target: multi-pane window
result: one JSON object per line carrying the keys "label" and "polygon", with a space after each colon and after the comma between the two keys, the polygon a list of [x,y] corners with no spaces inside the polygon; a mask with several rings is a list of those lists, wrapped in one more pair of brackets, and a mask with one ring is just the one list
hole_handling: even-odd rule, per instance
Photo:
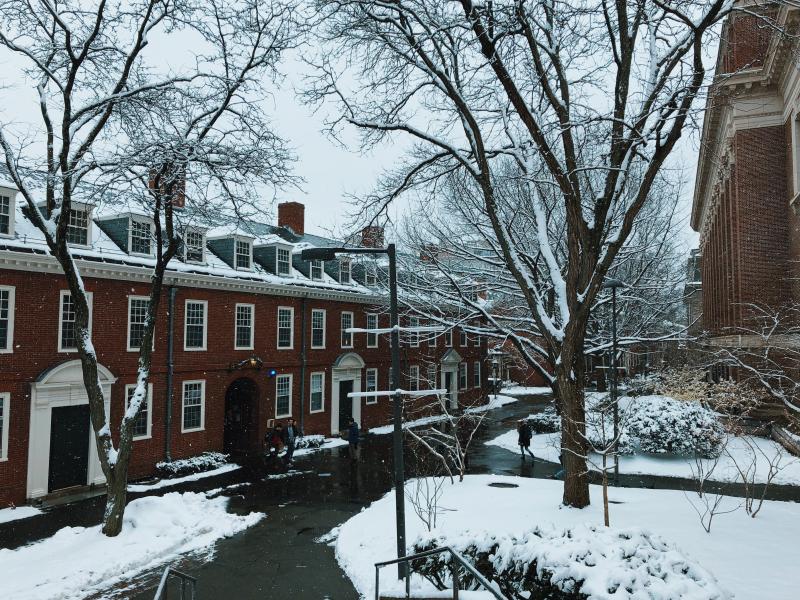
{"label": "multi-pane window", "polygon": [[8,196],[0,194],[0,234],[5,235],[11,235],[11,198]]}
{"label": "multi-pane window", "polygon": [[129,301],[128,330],[128,351],[140,350],[146,327],[147,318],[149,303],[149,298],[130,296]]}
{"label": "multi-pane window", "polygon": [[237,304],[235,315],[235,349],[253,349],[254,311],[254,305],[250,304]]}
{"label": "multi-pane window", "polygon": [[428,387],[430,389],[437,389],[437,366],[432,363],[428,365],[427,371]]}
{"label": "multi-pane window", "polygon": [[473,365],[473,387],[478,388],[481,386],[481,364],[479,361],[475,361]]}
{"label": "multi-pane window", "polygon": [[67,242],[71,244],[81,245],[85,246],[88,245],[88,229],[89,225],[88,210],[83,208],[71,208],[69,211],[66,235]]}
{"label": "multi-pane window", "polygon": [[183,396],[182,405],[183,409],[182,422],[182,432],[201,430],[204,428],[205,381],[187,381],[183,383]]}
{"label": "multi-pane window", "polygon": [[419,390],[419,365],[411,365],[409,368],[409,382],[410,390],[413,391]]}
{"label": "multi-pane window", "polygon": [[6,460],[8,457],[8,442],[10,399],[10,394],[6,393],[0,393],[0,460]]}
{"label": "multi-pane window", "polygon": [[[378,372],[376,368],[370,368],[366,370],[366,379],[365,392],[377,392],[377,382]],[[367,396],[364,404],[375,404],[377,401],[377,396]]]}
{"label": "multi-pane window", "polygon": [[420,325],[420,319],[417,317],[411,317],[409,320],[409,328],[412,330],[409,334],[410,347],[419,347],[420,339],[420,335],[418,331],[416,331]]}
{"label": "multi-pane window", "polygon": [[452,329],[448,329],[445,333],[444,335],[445,341],[445,347],[452,347],[453,345],[453,333]]}
{"label": "multi-pane window", "polygon": [[[134,440],[148,438],[151,436],[151,421],[152,385],[148,384],[146,390],[146,396],[142,402],[138,413],[132,425],[132,434]],[[127,385],[125,389],[126,391],[126,407],[129,406],[136,389],[136,385]]]}
{"label": "multi-pane window", "polygon": [[326,337],[325,326],[326,328],[326,311],[322,309],[313,309],[311,316],[311,347],[314,349],[321,349],[325,347]]}
{"label": "multi-pane window", "polygon": [[459,334],[459,345],[462,347],[466,347],[468,344],[466,331],[464,329],[460,329]]}
{"label": "multi-pane window", "polygon": [[13,351],[14,302],[15,290],[13,287],[0,287],[0,352],[9,352]]}
{"label": "multi-pane window", "polygon": [[276,378],[276,418],[281,418],[291,416],[292,375],[278,375]]}
{"label": "multi-pane window", "polygon": [[322,280],[323,276],[324,268],[324,264],[322,260],[312,260],[310,266],[310,275],[311,279],[317,281]]}
{"label": "multi-pane window", "polygon": [[286,276],[290,275],[291,263],[291,253],[289,249],[279,247],[276,252],[277,268],[277,274]]}
{"label": "multi-pane window", "polygon": [[184,350],[206,350],[207,329],[206,331],[207,301],[199,301],[187,300],[185,306],[185,329]]}
{"label": "multi-pane window", "polygon": [[478,334],[474,334],[473,337],[473,346],[478,347],[480,347],[481,343],[480,335]]}
{"label": "multi-pane window", "polygon": [[293,308],[289,307],[279,307],[277,320],[278,324],[277,331],[277,347],[280,349],[289,349],[293,348]]}
{"label": "multi-pane window", "polygon": [[[378,314],[366,314],[366,327],[370,330],[374,330],[378,328]],[[378,348],[378,333],[367,333],[367,348]]]}
{"label": "multi-pane window", "polygon": [[428,338],[428,346],[431,347],[436,347],[438,344],[438,333],[433,331],[429,333]]}
{"label": "multi-pane window", "polygon": [[365,272],[365,284],[369,287],[373,287],[377,284],[377,280],[376,269],[374,265],[367,265]]}
{"label": "multi-pane window", "polygon": [[184,244],[185,260],[189,262],[203,263],[205,258],[204,253],[205,245],[204,234],[200,231],[191,229],[186,231],[183,240]]}
{"label": "multi-pane window", "polygon": [[347,330],[353,327],[353,312],[341,312],[341,348],[353,348],[353,334],[347,331]]}
{"label": "multi-pane window", "polygon": [[310,412],[314,413],[324,411],[324,372],[311,373],[310,380]]}
{"label": "multi-pane window", "polygon": [[152,237],[151,224],[145,221],[131,220],[131,253],[151,255],[151,241]]}
{"label": "multi-pane window", "polygon": [[468,383],[467,382],[467,363],[460,363],[458,369],[458,373],[459,389],[463,390],[467,388]]}
{"label": "multi-pane window", "polygon": [[[78,346],[77,338],[78,340],[77,316],[76,305],[71,295],[68,291],[62,291],[60,298],[59,337],[59,351],[76,351]],[[87,302],[89,306],[89,321],[88,326],[90,332],[91,330],[91,320],[92,294],[87,291]]]}
{"label": "multi-pane window", "polygon": [[349,260],[345,259],[340,259],[340,283],[347,284],[351,283],[351,264]]}
{"label": "multi-pane window", "polygon": [[242,269],[247,270],[251,269],[251,246],[250,242],[236,239],[235,242],[235,265],[236,269]]}

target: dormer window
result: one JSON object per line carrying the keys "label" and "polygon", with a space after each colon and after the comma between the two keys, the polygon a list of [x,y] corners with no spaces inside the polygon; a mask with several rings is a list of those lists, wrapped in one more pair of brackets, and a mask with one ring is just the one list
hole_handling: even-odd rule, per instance
{"label": "dormer window", "polygon": [[235,242],[235,268],[239,270],[251,270],[252,266],[252,246],[251,242],[237,239]]}
{"label": "dormer window", "polygon": [[132,254],[152,255],[152,226],[150,222],[143,220],[131,219],[130,230],[130,250]]}
{"label": "dormer window", "polygon": [[340,283],[345,284],[351,283],[351,265],[349,259],[340,259]]}
{"label": "dormer window", "polygon": [[184,235],[183,241],[184,249],[184,258],[186,262],[201,263],[205,263],[205,236],[202,231],[194,229],[187,229]]}
{"label": "dormer window", "polygon": [[14,209],[12,200],[12,196],[0,191],[0,236],[13,236],[13,219]]}
{"label": "dormer window", "polygon": [[365,272],[365,282],[366,286],[370,287],[374,287],[377,283],[377,279],[376,270],[374,265],[367,265]]}
{"label": "dormer window", "polygon": [[288,248],[278,247],[276,251],[276,274],[283,276],[289,276],[291,273],[291,252]]}
{"label": "dormer window", "polygon": [[310,279],[317,281],[321,281],[323,278],[324,266],[324,262],[321,260],[312,260],[310,266]]}
{"label": "dormer window", "polygon": [[83,246],[88,246],[89,238],[89,211],[88,207],[79,207],[75,208],[70,208],[68,218],[66,237],[68,243]]}

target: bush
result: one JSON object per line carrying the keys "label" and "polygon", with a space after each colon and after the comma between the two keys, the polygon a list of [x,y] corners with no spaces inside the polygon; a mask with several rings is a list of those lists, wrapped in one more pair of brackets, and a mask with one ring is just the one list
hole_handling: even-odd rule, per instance
{"label": "bush", "polygon": [[626,422],[627,431],[638,440],[639,446],[642,451],[659,454],[697,455],[708,458],[720,455],[725,437],[724,432],[714,412],[707,409],[696,403],[682,402],[663,396],[646,396],[638,398]]}
{"label": "bush", "polygon": [[[486,579],[496,583],[505,597],[519,600],[585,600],[647,598],[651,600],[672,600],[685,597],[707,600],[721,600],[728,597],[710,573],[681,553],[677,548],[658,537],[639,530],[616,530],[611,528],[583,526],[565,530],[538,527],[519,536],[495,535],[465,531],[451,538],[429,533],[415,544],[414,553],[449,545],[471,562]],[[443,591],[451,586],[449,557],[446,552],[411,562],[411,568]],[[462,569],[461,580],[462,589],[472,590],[479,589],[476,579]]]}
{"label": "bush", "polygon": [[227,463],[228,459],[228,455],[217,452],[206,452],[199,455],[185,459],[181,459],[170,462],[161,462],[157,463],[156,467],[159,477],[166,478],[171,478],[208,471]]}
{"label": "bush", "polygon": [[325,436],[316,434],[314,435],[309,435],[300,437],[295,439],[295,449],[312,449],[321,447],[325,440]]}
{"label": "bush", "polygon": [[534,434],[553,433],[560,431],[561,427],[560,417],[556,413],[554,407],[547,407],[545,410],[539,413],[529,415],[527,421],[531,428]]}

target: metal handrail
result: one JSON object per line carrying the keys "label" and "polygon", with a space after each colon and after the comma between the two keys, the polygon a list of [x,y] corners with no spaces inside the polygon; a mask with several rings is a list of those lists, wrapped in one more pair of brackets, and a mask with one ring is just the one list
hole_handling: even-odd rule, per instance
{"label": "metal handrail", "polygon": [[[483,587],[498,600],[508,600],[506,597],[492,587],[490,582],[470,563],[461,555],[449,546],[434,549],[390,560],[374,563],[376,575],[375,584],[375,600],[380,600],[380,568],[386,566],[399,563],[404,563],[407,565],[409,561],[446,552],[449,552],[453,560],[459,563],[474,576],[481,586]],[[459,584],[457,569],[455,564],[451,563],[451,569],[453,584],[453,599],[458,600]],[[410,598],[410,572],[406,567],[405,587],[406,599]]]}
{"label": "metal handrail", "polygon": [[181,600],[187,600],[186,594],[187,584],[188,582],[190,590],[189,600],[194,600],[196,589],[196,578],[167,566],[163,573],[155,595],[153,600],[167,600],[167,595],[168,591],[167,584],[169,577],[173,576],[181,580]]}

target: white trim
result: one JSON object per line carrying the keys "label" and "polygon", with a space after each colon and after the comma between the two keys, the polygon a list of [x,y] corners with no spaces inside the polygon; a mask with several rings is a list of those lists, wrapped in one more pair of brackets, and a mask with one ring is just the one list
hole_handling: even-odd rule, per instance
{"label": "white trim", "polygon": [[[349,353],[345,356],[348,360],[346,362],[347,366],[333,366],[331,370],[331,433],[336,435],[339,431],[339,382],[352,380],[353,384],[353,393],[361,393],[363,361],[356,353]],[[352,415],[355,421],[361,423],[361,402],[360,398],[353,398],[352,405]],[[362,366],[358,367],[353,365],[360,361]],[[358,357],[358,361],[352,361],[349,359]],[[341,365],[345,361],[340,361]]]}
{"label": "white trim", "polygon": [[[339,258],[339,283],[343,285],[349,285],[353,283],[352,274],[352,261],[348,258]],[[346,282],[342,280],[343,267],[346,263],[347,267],[348,278]]]}
{"label": "white trim", "polygon": [[[128,352],[139,352],[140,347],[135,347],[131,345],[131,309],[133,300],[144,300],[148,302],[148,313],[149,311],[150,296],[130,295],[128,297],[128,310],[126,347]],[[155,346],[155,336],[153,336],[153,349]]]}
{"label": "white trim", "polygon": [[[281,374],[276,376],[275,381],[275,419],[288,418],[292,416],[293,385],[293,374]],[[288,413],[284,414],[278,414],[278,382],[286,379],[287,377],[289,382],[288,387],[288,394],[289,398],[288,407]]]}
{"label": "white trim", "polygon": [[[410,335],[409,344],[410,348],[416,348],[420,347],[420,335],[419,331],[412,331]],[[414,330],[419,329],[420,325],[420,321],[419,317],[409,317],[409,329]]]}
{"label": "white trim", "polygon": [[[312,414],[320,413],[325,411],[325,371],[315,371],[310,373],[309,378],[309,413]],[[315,375],[320,375],[322,380],[322,384],[321,388],[322,398],[321,408],[317,410],[313,410],[312,405],[313,390],[313,386],[312,382]],[[277,393],[276,395],[276,401],[277,399]]]}
{"label": "white trim", "polygon": [[7,343],[8,344],[6,348],[0,348],[0,354],[8,354],[13,353],[14,346],[13,339],[15,315],[15,287],[11,286],[0,286],[0,290],[9,292],[8,320]]}
{"label": "white trim", "polygon": [[[251,272],[254,270],[253,251],[253,241],[252,239],[234,235],[233,238],[233,255],[232,266],[235,271],[242,271]],[[249,267],[239,267],[237,257],[238,259],[237,245],[240,243],[244,244],[248,247]]]}
{"label": "white trim", "polygon": [[[284,277],[292,277],[292,251],[290,246],[275,245],[275,272],[277,276]],[[280,271],[280,263],[279,254],[281,250],[285,251],[288,255],[287,263],[288,267],[286,274]]]}
{"label": "white trim", "polygon": [[[68,246],[72,248],[85,249],[91,249],[91,246],[93,238],[93,229],[94,221],[92,217],[92,211],[93,207],[85,203],[73,201],[69,210],[82,211],[86,212],[86,219],[87,223],[86,228],[86,236],[87,242],[86,244],[82,244],[67,242]],[[67,233],[69,229],[69,215],[67,218],[67,228],[65,231],[65,240],[68,238]]]}
{"label": "white trim", "polygon": [[460,327],[459,332],[459,347],[468,347],[469,344],[466,330]]}
{"label": "white trim", "polygon": [[[379,317],[378,313],[366,313],[366,321],[367,319],[366,328],[368,329],[375,329],[379,328]],[[368,348],[379,348],[379,339],[377,333],[372,334],[368,333],[367,335],[366,346]],[[375,326],[371,327],[369,322],[371,317],[375,317]],[[370,336],[374,336],[375,343],[373,344],[370,343]]]}
{"label": "white trim", "polygon": [[418,391],[420,388],[420,372],[419,365],[415,364],[413,365],[409,365],[409,384],[408,388],[412,391]]}
{"label": "white trim", "polygon": [[[147,412],[147,432],[145,435],[133,436],[131,440],[135,441],[151,439],[152,435],[152,410],[153,388],[152,383],[147,383],[147,392],[145,400],[145,404]],[[127,410],[129,403],[129,390],[137,388],[136,384],[126,384],[124,390],[124,395],[125,409]]]}
{"label": "white trim", "polygon": [[[182,239],[181,239],[183,247],[183,261],[187,264],[206,264],[206,230],[202,228],[190,226],[184,228]],[[188,233],[198,233],[201,237],[201,261],[191,260],[187,259],[187,250],[188,246],[186,243],[186,238]]]}
{"label": "white trim", "polygon": [[[184,380],[181,385],[181,433],[189,433],[201,431],[205,430],[205,416],[206,394],[206,380]],[[185,429],[185,409],[186,384],[201,384],[200,393],[201,393],[200,412],[200,426],[195,428]]]}
{"label": "white trim", "polygon": [[0,429],[0,462],[8,461],[9,420],[10,422],[10,393],[6,392],[0,392],[0,400],[2,400],[2,416],[3,420]]}
{"label": "white trim", "polygon": [[[340,316],[340,348],[345,349],[350,349],[354,348],[354,333],[347,333],[346,329],[352,328],[355,326],[354,317],[354,313],[351,311],[341,311]],[[345,328],[344,321],[345,314],[350,316],[350,325]],[[349,345],[344,344],[344,336],[349,335]]]}
{"label": "white trim", "polygon": [[[481,363],[479,360],[473,362],[473,388],[481,388]],[[477,383],[475,382],[477,378]]]}
{"label": "white trim", "polygon": [[[65,296],[71,295],[70,290],[60,290],[58,306],[58,314],[59,322],[58,328],[57,351],[60,353],[73,353],[78,351],[77,345],[75,348],[63,348],[62,345],[63,321],[63,304]],[[93,292],[85,291],[89,312],[88,327],[90,339],[92,334],[93,308]]]}
{"label": "white trim", "polygon": [[[364,388],[365,392],[378,391],[378,368],[369,368],[365,370],[365,386]],[[372,405],[377,404],[377,396],[366,397],[365,402],[366,405]],[[369,377],[370,373],[374,373],[374,383],[375,387],[373,391],[369,389]]]}
{"label": "white trim", "polygon": [[[311,343],[310,345],[311,349],[325,349],[326,345],[327,337],[326,326],[327,328],[327,309],[313,308],[311,312]],[[314,313],[322,313],[322,345],[314,345]]]}
{"label": "white trim", "polygon": [[444,332],[444,338],[445,342],[444,346],[447,348],[452,348],[453,346],[453,330],[454,329],[450,328]]}
{"label": "white trim", "polygon": [[[460,362],[458,368],[458,384],[457,386],[459,391],[469,389],[468,366],[467,362]],[[462,384],[462,371],[464,376],[463,385]]]}
{"label": "white trim", "polygon": [[[149,217],[129,215],[128,220],[129,218],[128,233],[128,253],[133,256],[146,257],[152,257],[155,255],[154,248],[155,243],[153,230],[154,228],[154,221]],[[133,251],[133,226],[134,222],[143,223],[147,225],[149,229],[149,242],[150,252],[146,253],[137,252]]]}
{"label": "white trim", "polygon": [[9,232],[7,233],[0,232],[0,238],[4,238],[13,239],[15,236],[15,224],[16,202],[17,191],[16,189],[3,186],[0,186],[0,194],[9,197]]}
{"label": "white trim", "polygon": [[[249,303],[236,303],[234,313],[234,350],[250,350],[254,349],[255,317],[255,304]],[[238,311],[240,307],[250,307],[250,333],[249,337],[250,341],[249,345],[245,346],[240,346],[237,344],[238,338]]]}
{"label": "white trim", "polygon": [[[276,348],[279,350],[292,350],[294,347],[294,307],[286,306],[277,306],[276,327]],[[280,323],[280,315],[282,310],[286,310],[290,311],[290,338],[288,346],[280,346],[280,332],[281,328]]]}
{"label": "white trim", "polygon": [[[310,261],[309,268],[309,274],[308,278],[312,281],[323,281],[324,279],[325,270],[324,265],[325,261],[316,259]],[[319,263],[320,270],[319,273],[319,277],[314,277],[314,263]]]}
{"label": "white trim", "polygon": [[[208,301],[204,300],[186,299],[184,305],[184,351],[207,351],[208,317]],[[203,304],[203,342],[202,347],[187,347],[187,333],[188,306],[190,303],[195,304]]]}

